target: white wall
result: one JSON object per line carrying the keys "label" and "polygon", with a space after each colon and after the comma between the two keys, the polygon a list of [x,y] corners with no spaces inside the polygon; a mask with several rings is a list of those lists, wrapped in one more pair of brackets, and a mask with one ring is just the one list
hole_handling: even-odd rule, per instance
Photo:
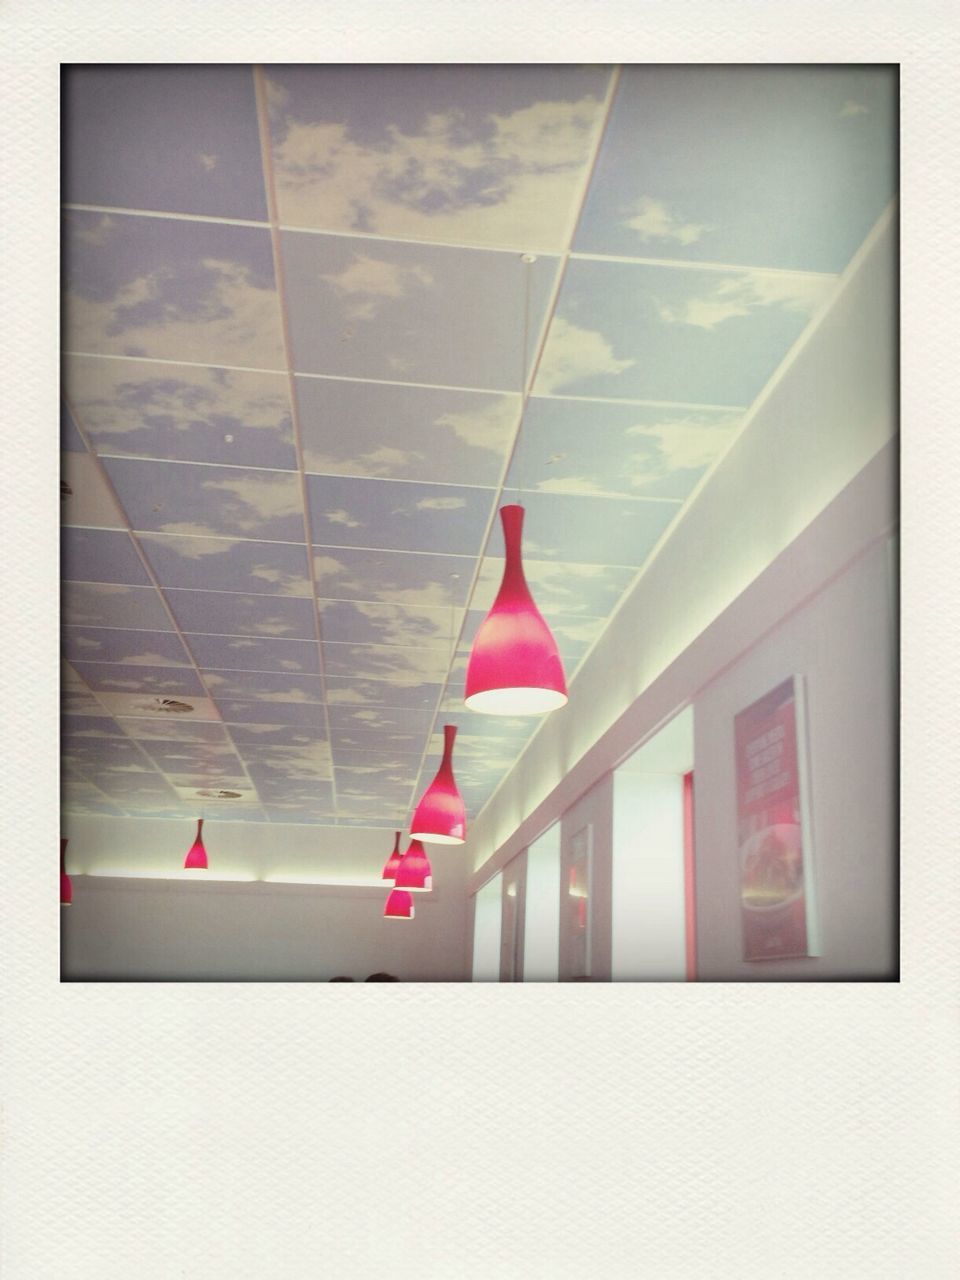
{"label": "white wall", "polygon": [[[897,976],[896,820],[897,784],[895,701],[896,663],[890,597],[889,551],[881,541],[708,685],[695,703],[695,801],[698,976],[702,979],[879,979]],[[797,672],[805,677],[807,692],[813,853],[822,955],[816,958],[748,963],[741,960],[733,716],[782,681]]]}
{"label": "white wall", "polygon": [[475,894],[473,900],[473,947],[472,980],[476,982],[498,982],[500,978],[501,961],[502,873],[498,873]]}
{"label": "white wall", "polygon": [[81,876],[74,878],[73,906],[62,911],[62,978],[69,980],[324,981],[339,974],[361,980],[374,971],[388,971],[404,981],[465,981],[463,961],[464,908],[459,895],[430,902],[431,895],[418,894],[414,921],[385,921],[382,916],[385,894],[377,890],[326,889],[316,886],[152,881]]}
{"label": "white wall", "polygon": [[683,776],[678,773],[634,773],[619,769],[614,775],[612,877],[612,980],[683,981],[686,977],[685,894],[683,815]]}
{"label": "white wall", "polygon": [[531,844],[527,851],[524,937],[523,980],[536,982],[557,981],[558,974],[560,875],[560,824],[556,823]]}
{"label": "white wall", "polygon": [[612,775],[603,778],[563,814],[561,825],[559,975],[561,980],[574,975],[573,940],[565,923],[564,900],[568,870],[574,855],[574,843],[580,833],[589,827],[591,847],[591,867],[589,893],[589,937],[590,977],[592,981],[609,981],[611,976],[611,869],[613,792]]}

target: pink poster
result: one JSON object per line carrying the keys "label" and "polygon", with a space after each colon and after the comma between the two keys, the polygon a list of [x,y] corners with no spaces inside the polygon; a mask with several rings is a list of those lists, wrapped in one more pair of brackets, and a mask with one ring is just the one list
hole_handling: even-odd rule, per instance
{"label": "pink poster", "polygon": [[808,918],[810,903],[809,849],[805,846],[801,771],[803,743],[798,734],[802,721],[802,708],[798,706],[799,682],[792,677],[736,716],[735,728],[741,909],[745,960],[777,959],[813,955]]}

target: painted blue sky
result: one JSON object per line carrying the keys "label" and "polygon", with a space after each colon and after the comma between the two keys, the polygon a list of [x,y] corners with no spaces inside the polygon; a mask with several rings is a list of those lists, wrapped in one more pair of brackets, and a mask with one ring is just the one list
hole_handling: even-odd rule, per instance
{"label": "painted blue sky", "polygon": [[[66,72],[63,379],[60,423],[66,800],[86,812],[192,814],[201,786],[241,790],[238,810],[210,801],[206,812],[245,820],[400,825],[437,766],[442,723],[457,724],[460,784],[472,819],[541,722],[474,715],[462,703],[469,646],[503,576],[500,503],[523,500],[525,576],[557,639],[569,679],[700,484],[722,483],[725,453],[798,339],[830,304],[842,273],[895,193],[896,72],[867,66],[628,66],[614,95],[612,68],[567,66],[304,66],[80,66]],[[520,390],[536,373],[518,440]]]}
{"label": "painted blue sky", "polygon": [[241,66],[76,66],[66,70],[63,87],[64,198],[70,203],[260,220],[268,216],[260,166],[260,149],[252,69]]}
{"label": "painted blue sky", "polygon": [[223,369],[107,358],[73,357],[66,360],[64,375],[70,388],[72,410],[83,424],[99,454],[296,470],[296,463],[287,377],[283,374],[243,372]]}
{"label": "painted blue sky", "polygon": [[842,271],[896,191],[896,139],[897,75],[894,67],[848,66],[687,66],[625,67],[575,243],[580,252],[835,272]]}

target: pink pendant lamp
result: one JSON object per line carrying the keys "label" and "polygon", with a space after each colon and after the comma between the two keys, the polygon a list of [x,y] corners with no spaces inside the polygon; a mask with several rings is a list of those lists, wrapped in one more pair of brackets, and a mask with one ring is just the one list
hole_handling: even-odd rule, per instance
{"label": "pink pendant lamp", "polygon": [[397,889],[409,892],[429,892],[432,887],[432,868],[420,839],[413,838],[397,869],[395,884]]}
{"label": "pink pendant lamp", "polygon": [[464,844],[466,836],[466,819],[465,806],[453,775],[452,762],[453,746],[457,731],[456,726],[444,725],[444,751],[441,764],[433,780],[419,801],[412,820],[410,834],[412,840],[444,844]]}
{"label": "pink pendant lamp", "polygon": [[524,511],[522,506],[514,504],[501,507],[506,559],[503,579],[496,599],[475,637],[466,673],[465,704],[473,710],[496,715],[542,714],[558,708],[568,701],[563,667],[553,635],[533,600],[524,576],[521,552],[521,540]]}
{"label": "pink pendant lamp", "polygon": [[60,860],[60,906],[68,906],[72,905],[72,883],[70,878],[65,871],[65,851],[68,841],[67,839],[61,839]]}
{"label": "pink pendant lamp", "polygon": [[395,889],[388,896],[383,914],[385,919],[395,919],[410,920],[414,918],[415,912],[411,893],[403,890]]}
{"label": "pink pendant lamp", "polygon": [[207,854],[202,840],[201,833],[204,819],[200,818],[198,823],[195,841],[187,853],[183,869],[192,870],[208,870]]}
{"label": "pink pendant lamp", "polygon": [[397,869],[400,864],[402,857],[399,846],[402,832],[398,831],[395,834],[395,842],[391,853],[382,871],[382,879],[388,881],[394,881],[396,877]]}

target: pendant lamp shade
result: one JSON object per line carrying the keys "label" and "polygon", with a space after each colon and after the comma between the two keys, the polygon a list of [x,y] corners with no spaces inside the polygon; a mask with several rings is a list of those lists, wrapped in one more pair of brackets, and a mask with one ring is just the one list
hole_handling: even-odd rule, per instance
{"label": "pendant lamp shade", "polygon": [[465,703],[472,710],[495,715],[544,714],[567,703],[565,675],[555,640],[532,598],[523,573],[521,543],[524,508],[516,504],[503,506],[500,511],[505,543],[505,569],[500,589],[493,605],[480,627],[474,640],[466,674]]}
{"label": "pendant lamp shade", "polygon": [[399,848],[401,836],[401,831],[395,832],[395,842],[391,853],[382,871],[382,879],[388,881],[394,881],[396,877],[397,869],[400,864],[402,856]]}
{"label": "pendant lamp shade", "polygon": [[407,892],[429,892],[432,887],[432,868],[420,839],[413,839],[400,862],[396,875],[396,887]]}
{"label": "pendant lamp shade", "polygon": [[407,891],[395,889],[388,896],[383,914],[385,919],[399,919],[406,920],[413,919],[415,914],[412,895]]}
{"label": "pendant lamp shade", "polygon": [[187,853],[183,869],[191,870],[208,869],[207,854],[203,843],[201,834],[203,823],[202,817],[198,822],[195,841]]}
{"label": "pendant lamp shade", "polygon": [[453,775],[452,760],[453,747],[457,729],[452,725],[444,725],[444,751],[441,764],[433,780],[419,801],[412,820],[410,834],[412,841],[447,844],[464,844],[466,836],[466,819],[465,806]]}
{"label": "pendant lamp shade", "polygon": [[70,878],[65,871],[65,851],[68,841],[67,839],[61,839],[60,844],[60,906],[68,906],[72,905],[72,883]]}

